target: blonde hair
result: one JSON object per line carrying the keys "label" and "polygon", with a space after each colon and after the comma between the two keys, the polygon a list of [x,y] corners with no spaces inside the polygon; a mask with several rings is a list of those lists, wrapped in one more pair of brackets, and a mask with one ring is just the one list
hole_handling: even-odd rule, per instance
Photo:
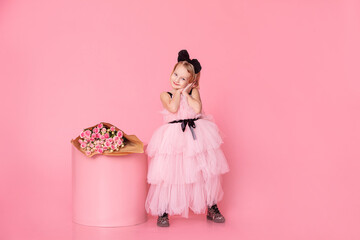
{"label": "blonde hair", "polygon": [[191,83],[195,82],[193,86],[193,88],[197,88],[200,89],[199,83],[200,77],[200,73],[199,71],[196,75],[195,72],[195,70],[193,65],[186,61],[180,61],[176,63],[171,73],[171,76],[175,70],[179,64],[180,64],[185,67],[188,72],[189,72],[191,76],[190,77],[189,83]]}

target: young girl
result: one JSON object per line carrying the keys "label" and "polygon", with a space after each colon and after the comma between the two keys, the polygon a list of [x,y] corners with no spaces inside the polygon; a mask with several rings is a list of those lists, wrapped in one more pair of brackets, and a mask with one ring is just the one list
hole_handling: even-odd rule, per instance
{"label": "young girl", "polygon": [[206,116],[202,110],[202,105],[198,88],[201,66],[197,59],[190,59],[187,50],[181,50],[178,54],[178,61],[175,65],[170,77],[170,84],[173,89],[169,92],[162,92],[160,96],[164,108],[162,112],[165,124],[158,128],[153,134],[148,144],[146,151],[150,159],[147,180],[150,186],[145,205],[146,211],[152,215],[158,216],[157,226],[169,226],[169,215],[181,215],[187,219],[189,208],[196,214],[204,213],[207,207],[207,219],[221,224],[225,219],[218,209],[217,204],[224,195],[221,184],[222,180],[221,175],[229,171],[229,167],[225,157],[220,147],[223,142],[216,124],[212,121],[210,116]]}

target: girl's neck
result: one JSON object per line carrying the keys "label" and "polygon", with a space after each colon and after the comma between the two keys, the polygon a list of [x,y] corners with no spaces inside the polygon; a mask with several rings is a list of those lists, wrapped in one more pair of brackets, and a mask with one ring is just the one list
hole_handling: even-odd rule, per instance
{"label": "girl's neck", "polygon": [[173,94],[176,94],[174,93],[178,90],[176,89],[172,89],[170,92]]}

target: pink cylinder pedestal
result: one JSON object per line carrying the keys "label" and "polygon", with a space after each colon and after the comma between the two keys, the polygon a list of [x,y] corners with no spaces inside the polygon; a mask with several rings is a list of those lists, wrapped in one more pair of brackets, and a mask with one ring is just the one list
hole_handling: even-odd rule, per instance
{"label": "pink cylinder pedestal", "polygon": [[148,189],[148,185],[146,180],[147,170],[147,158],[145,153],[136,153],[120,156],[116,156],[96,155],[90,158],[86,156],[72,145],[72,169],[73,201],[73,221],[80,224],[92,226],[110,227],[136,225],[147,221],[147,214],[145,208],[145,202]]}

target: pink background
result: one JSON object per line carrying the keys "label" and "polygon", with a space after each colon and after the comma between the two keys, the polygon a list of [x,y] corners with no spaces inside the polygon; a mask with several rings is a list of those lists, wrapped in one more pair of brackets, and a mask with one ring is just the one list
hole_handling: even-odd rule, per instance
{"label": "pink background", "polygon": [[[360,137],[360,75],[358,70],[360,51],[360,1],[282,1],[278,0],[224,1],[54,1],[45,0],[21,1],[2,0],[0,4],[0,64],[2,125],[0,172],[0,239],[107,239],[182,238],[196,235],[209,240],[221,236],[233,239],[360,239],[359,149]],[[71,176],[70,139],[75,138],[83,128],[104,121],[115,124],[129,134],[135,134],[146,144],[154,130],[162,124],[160,92],[170,90],[169,76],[180,49],[188,49],[191,58],[198,58],[203,67],[200,83],[204,111],[213,115],[217,124],[225,135],[223,148],[231,169],[224,177],[224,199],[218,205],[227,219],[224,225],[206,222],[204,215],[195,215],[188,219],[170,218],[170,228],[162,229],[156,227],[156,218],[150,217],[147,223],[126,228],[92,228],[71,223]]]}

